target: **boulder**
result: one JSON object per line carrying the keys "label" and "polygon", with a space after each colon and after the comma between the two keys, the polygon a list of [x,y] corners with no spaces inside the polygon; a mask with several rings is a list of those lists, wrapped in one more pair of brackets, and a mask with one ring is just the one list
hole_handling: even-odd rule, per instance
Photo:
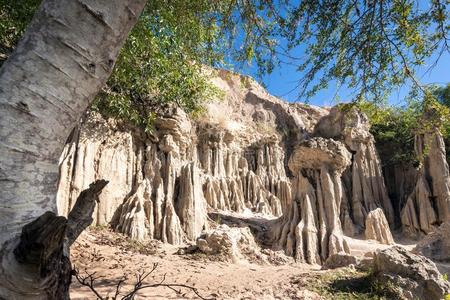
{"label": "boulder", "polygon": [[236,251],[237,243],[241,233],[237,230],[233,230],[226,225],[221,225],[215,229],[204,233],[198,238],[196,242],[198,249],[202,252],[206,254],[227,254],[234,255]]}
{"label": "boulder", "polygon": [[450,262],[450,222],[445,222],[437,229],[433,232],[428,235],[418,243],[413,252],[421,254],[435,261],[442,262]]}
{"label": "boulder", "polygon": [[378,208],[371,211],[367,216],[365,223],[365,238],[375,240],[383,244],[394,244],[394,240],[391,232],[389,226],[388,222],[384,214],[382,209]]}
{"label": "boulder", "polygon": [[375,254],[373,268],[375,276],[382,282],[390,281],[397,286],[404,299],[418,299],[439,300],[444,298],[450,291],[450,283],[445,281],[433,262],[426,257],[412,253],[399,246],[395,246],[390,248],[380,251]]}
{"label": "boulder", "polygon": [[230,227],[224,224],[222,224],[216,228],[205,232],[197,239],[196,244],[200,252],[211,255],[222,255],[236,261],[243,259],[247,256],[259,252],[259,248],[249,228],[247,227],[242,228],[236,227]]}
{"label": "boulder", "polygon": [[368,272],[372,271],[374,262],[374,259],[372,258],[363,257],[363,258],[359,260],[357,266],[356,264],[355,268],[360,271]]}
{"label": "boulder", "polygon": [[322,267],[323,270],[330,269],[334,269],[343,267],[347,267],[351,265],[355,266],[359,263],[359,259],[355,256],[344,253],[337,253],[328,257]]}

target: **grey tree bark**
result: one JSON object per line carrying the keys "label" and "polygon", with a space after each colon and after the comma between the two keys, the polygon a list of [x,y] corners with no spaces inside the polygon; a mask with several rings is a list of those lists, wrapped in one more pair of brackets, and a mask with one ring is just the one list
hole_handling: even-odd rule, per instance
{"label": "grey tree bark", "polygon": [[[68,281],[54,282],[60,272],[67,274],[68,256],[62,246],[73,240],[90,219],[85,216],[79,219],[75,225],[63,217],[56,217],[56,193],[58,177],[58,160],[65,141],[77,121],[111,74],[118,54],[130,30],[137,20],[147,0],[44,0],[12,56],[5,62],[0,70],[0,260],[0,299],[68,299]],[[35,247],[36,253],[24,251]],[[78,230],[72,231],[74,225]],[[16,289],[21,288],[20,295]]]}

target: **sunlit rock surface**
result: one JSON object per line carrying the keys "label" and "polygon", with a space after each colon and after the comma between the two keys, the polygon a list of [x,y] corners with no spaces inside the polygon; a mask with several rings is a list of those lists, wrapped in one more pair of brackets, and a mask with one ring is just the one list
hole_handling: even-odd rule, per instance
{"label": "sunlit rock surface", "polygon": [[[364,234],[367,217],[372,210],[381,209],[389,225],[394,226],[395,213],[387,192],[375,145],[366,116],[354,108],[346,109],[339,107],[323,108],[297,103],[288,103],[270,95],[252,79],[224,71],[211,71],[211,80],[224,94],[223,99],[208,99],[204,115],[193,117],[176,107],[163,107],[154,123],[154,130],[150,133],[125,123],[105,118],[94,112],[89,112],[70,136],[61,158],[61,175],[57,200],[60,214],[67,214],[78,194],[97,178],[111,181],[100,195],[100,201],[94,214],[94,225],[110,225],[117,231],[139,240],[156,239],[173,244],[192,242],[209,230],[208,212],[231,212],[238,215],[257,215],[268,220],[260,243],[275,250],[282,250],[299,261],[321,264],[332,254],[349,252],[343,235],[355,236]],[[406,204],[402,212],[403,225],[424,230],[436,220],[448,219],[447,192],[449,185],[442,186],[431,186],[437,197],[437,210],[426,205]],[[430,163],[430,175],[440,172],[449,172],[445,165]],[[413,195],[412,203],[429,192],[431,187],[424,185],[416,189],[419,195]],[[380,228],[390,229],[387,224],[374,224]]]}

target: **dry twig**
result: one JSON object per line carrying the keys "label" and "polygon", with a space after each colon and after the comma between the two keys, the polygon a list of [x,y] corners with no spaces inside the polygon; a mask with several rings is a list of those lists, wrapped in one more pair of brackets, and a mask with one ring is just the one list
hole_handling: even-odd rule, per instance
{"label": "dry twig", "polygon": [[89,273],[86,269],[84,276],[75,268],[74,276],[81,285],[89,288],[96,296],[100,300],[133,300],[138,292],[144,289],[161,287],[165,287],[170,289],[178,294],[182,294],[182,290],[185,289],[192,291],[199,299],[206,300],[212,300],[215,298],[206,298],[201,295],[197,289],[191,286],[183,284],[165,283],[166,278],[166,274],[164,274],[159,282],[151,284],[144,284],[144,281],[152,274],[153,274],[158,267],[158,263],[154,263],[152,269],[147,272],[143,271],[136,274],[136,281],[133,287],[133,289],[124,295],[121,295],[120,291],[127,278],[125,275],[117,282],[115,291],[113,297],[104,297],[96,290],[95,281],[103,277],[97,276],[95,272]]}

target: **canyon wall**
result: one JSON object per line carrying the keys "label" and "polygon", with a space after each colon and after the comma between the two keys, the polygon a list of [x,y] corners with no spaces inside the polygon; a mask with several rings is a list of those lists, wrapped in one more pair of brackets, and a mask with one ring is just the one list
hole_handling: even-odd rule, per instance
{"label": "canyon wall", "polygon": [[404,233],[413,236],[430,233],[436,230],[442,223],[450,221],[450,180],[449,167],[447,162],[444,141],[442,137],[437,130],[416,135],[415,140],[415,152],[420,161],[420,165],[416,172],[414,189],[408,194],[400,215]]}
{"label": "canyon wall", "polygon": [[[61,175],[57,200],[60,214],[66,214],[80,192],[96,179],[106,179],[110,181],[102,194],[94,215],[94,225],[110,225],[116,230],[138,240],[155,239],[174,244],[195,240],[211,224],[207,213],[220,212],[268,219],[270,225],[264,235],[264,244],[274,249],[281,249],[298,260],[310,263],[323,263],[326,258],[335,253],[349,251],[343,236],[363,236],[367,215],[378,208],[392,227],[395,223],[395,211],[388,196],[373,138],[369,131],[370,124],[365,116],[354,108],[323,108],[297,103],[288,103],[270,95],[252,79],[223,71],[211,71],[212,82],[223,92],[224,97],[207,100],[205,114],[193,118],[177,107],[165,107],[158,115],[151,133],[128,124],[104,117],[94,112],[88,112],[69,138],[61,159]],[[442,206],[448,205],[448,199],[435,202]],[[403,211],[401,220],[413,217]]]}

